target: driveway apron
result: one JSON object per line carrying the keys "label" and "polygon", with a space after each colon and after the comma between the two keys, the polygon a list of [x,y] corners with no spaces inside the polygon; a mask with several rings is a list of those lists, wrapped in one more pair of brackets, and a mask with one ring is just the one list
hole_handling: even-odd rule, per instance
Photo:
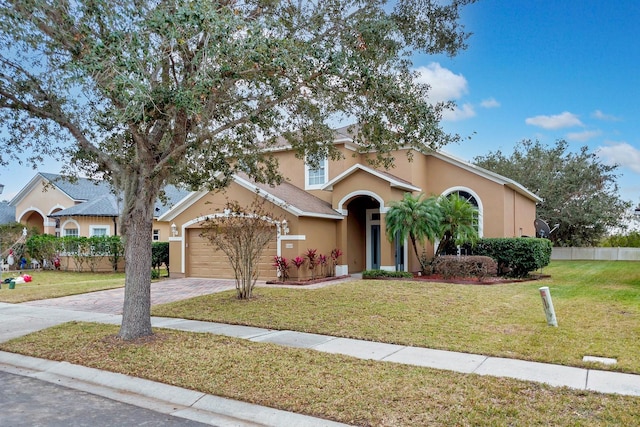
{"label": "driveway apron", "polygon": [[[203,295],[235,289],[234,280],[224,279],[181,278],[179,279],[169,279],[151,284],[151,304],[155,305],[173,302]],[[92,312],[108,314],[122,314],[124,299],[124,288],[113,289],[57,298],[26,302],[20,305],[47,307],[52,307],[70,310]]]}

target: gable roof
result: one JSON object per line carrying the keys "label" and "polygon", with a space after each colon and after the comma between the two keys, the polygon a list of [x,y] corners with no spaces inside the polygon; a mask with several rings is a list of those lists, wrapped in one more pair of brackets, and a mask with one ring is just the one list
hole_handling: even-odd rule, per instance
{"label": "gable roof", "polygon": [[395,176],[387,172],[374,169],[360,164],[356,164],[343,172],[322,186],[322,190],[332,191],[334,185],[345,179],[352,174],[358,171],[362,171],[375,176],[389,183],[391,187],[398,188],[402,190],[413,192],[414,191],[421,191],[420,188],[401,178]]}
{"label": "gable roof", "polygon": [[337,219],[343,219],[342,215],[332,208],[331,204],[287,182],[283,182],[278,185],[271,186],[267,184],[257,183],[246,176],[235,175],[233,180],[240,185],[250,190],[261,194],[264,193],[267,198],[287,211],[297,216],[318,217]]}
{"label": "gable roof", "polygon": [[483,177],[489,180],[505,186],[512,189],[518,193],[537,203],[542,201],[543,199],[527,189],[516,181],[463,160],[442,151],[433,151],[425,154],[430,155],[441,160],[454,165],[475,174]]}
{"label": "gable roof", "polygon": [[[268,184],[257,183],[244,174],[237,174],[232,176],[234,182],[244,188],[265,198],[286,211],[298,217],[311,217],[337,219],[343,219],[343,215],[334,210],[329,203],[287,182],[272,186]],[[163,221],[171,221],[190,206],[203,197],[210,193],[206,190],[194,192],[184,198],[177,204],[159,217],[158,220]]]}
{"label": "gable roof", "polygon": [[[95,217],[118,217],[121,213],[121,208],[122,198],[117,196],[112,193],[108,184],[102,181],[99,186],[105,186],[110,190],[106,193],[102,194],[99,192],[87,200],[66,209],[60,210],[48,216],[50,217],[65,217],[72,216]],[[158,198],[154,207],[154,218],[163,214],[191,192],[171,185],[164,187],[165,195],[165,200]],[[83,183],[84,189],[72,189],[76,196],[80,195],[90,187]]]}
{"label": "gable roof", "polygon": [[62,175],[42,172],[38,172],[16,195],[10,202],[10,205],[15,206],[25,197],[40,185],[41,186],[42,179],[64,194],[76,203],[85,201],[105,195],[112,194],[108,182],[92,180],[85,178],[79,178],[72,182],[65,179]]}
{"label": "gable roof", "polygon": [[[467,161],[455,157],[443,151],[428,150],[421,153],[427,156],[433,156],[462,168],[466,170],[512,189],[524,196],[536,202],[541,202],[542,199],[517,182],[513,180],[475,165]],[[334,144],[338,144],[343,143],[350,146],[354,145],[354,137],[358,130],[358,124],[350,124],[333,130],[334,134]],[[288,141],[284,138],[280,137],[272,148],[273,151],[285,151],[292,148]],[[321,189],[331,190],[332,185],[340,181],[337,176],[329,183],[325,184]],[[388,174],[389,182],[399,182],[403,180]],[[370,168],[364,169],[365,167],[361,165],[363,170],[369,171],[374,171],[378,174],[383,175],[387,173]],[[406,183],[414,188],[407,191],[420,191],[410,183]],[[347,175],[339,177],[343,180]],[[353,173],[353,170],[348,173]]]}

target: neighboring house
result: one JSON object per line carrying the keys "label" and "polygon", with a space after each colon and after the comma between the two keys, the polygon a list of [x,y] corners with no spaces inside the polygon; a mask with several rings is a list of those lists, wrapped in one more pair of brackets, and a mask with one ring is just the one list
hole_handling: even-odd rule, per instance
{"label": "neighboring house", "polygon": [[[80,178],[72,182],[65,180],[59,175],[47,173],[37,173],[21,191],[8,204],[14,208],[14,220],[24,224],[30,229],[34,227],[43,233],[59,236],[78,236],[85,237],[118,235],[118,220],[121,200],[112,193],[109,183]],[[156,218],[166,212],[172,205],[188,195],[188,191],[169,186],[165,189],[167,204],[156,202]],[[167,241],[170,233],[169,223],[154,221],[153,231],[150,236],[150,241]]]}
{"label": "neighboring house", "polygon": [[[335,130],[334,143],[344,156],[340,161],[322,161],[318,168],[312,169],[295,156],[295,152],[285,144],[273,152],[287,181],[277,186],[258,184],[238,174],[224,192],[193,192],[157,219],[172,224],[173,235],[170,239],[170,263],[172,276],[212,277],[234,277],[225,256],[215,251],[201,235],[203,219],[213,214],[223,212],[227,200],[234,200],[248,206],[256,195],[267,198],[273,210],[273,217],[281,221],[274,230],[274,240],[268,248],[261,264],[261,279],[274,278],[273,256],[280,255],[290,260],[305,253],[309,249],[316,249],[318,254],[328,255],[334,247],[343,251],[337,270],[338,275],[376,269],[416,271],[420,265],[406,242],[386,239],[384,220],[391,201],[400,200],[406,192],[439,195],[458,193],[469,200],[478,210],[478,230],[481,237],[516,237],[535,234],[536,203],[541,199],[516,182],[441,152],[413,153],[413,161],[408,161],[406,149],[393,154],[396,166],[390,171],[373,169],[366,158],[375,154],[359,154],[346,128]],[[291,275],[309,276],[309,272],[291,267]],[[433,247],[428,247],[428,255],[433,256]]]}

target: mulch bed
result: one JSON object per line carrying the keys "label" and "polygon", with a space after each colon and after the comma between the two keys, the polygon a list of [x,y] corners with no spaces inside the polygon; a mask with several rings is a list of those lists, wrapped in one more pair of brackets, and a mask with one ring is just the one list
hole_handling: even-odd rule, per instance
{"label": "mulch bed", "polygon": [[[476,285],[494,285],[510,283],[525,282],[542,279],[550,277],[549,275],[537,274],[532,274],[525,278],[490,277],[480,280],[476,278],[450,278],[446,279],[441,275],[420,275],[414,274],[413,279],[403,278],[398,278],[382,277],[377,280],[409,280],[425,282],[433,282],[459,284]],[[333,277],[327,277],[295,281],[267,281],[266,284],[277,285],[288,285],[303,286],[308,285],[341,279],[349,277],[348,275]]]}
{"label": "mulch bed", "polygon": [[330,281],[342,279],[350,277],[349,275],[342,275],[344,276],[339,276],[325,277],[313,279],[298,280],[294,280],[290,281],[290,280],[284,282],[280,281],[267,281],[266,284],[277,285],[293,285],[302,286],[325,282]]}
{"label": "mulch bed", "polygon": [[414,274],[414,281],[434,282],[460,284],[479,285],[492,285],[522,282],[526,282],[551,277],[548,275],[536,274],[532,274],[527,277],[523,278],[493,277],[487,277],[481,280],[477,278],[468,277],[464,278],[450,278],[446,279],[441,275],[420,275]]}

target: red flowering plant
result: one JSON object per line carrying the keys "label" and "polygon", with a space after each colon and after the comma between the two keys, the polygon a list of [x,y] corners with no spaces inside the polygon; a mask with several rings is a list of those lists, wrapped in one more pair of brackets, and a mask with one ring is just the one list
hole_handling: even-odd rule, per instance
{"label": "red flowering plant", "polygon": [[335,268],[338,262],[339,257],[344,253],[340,250],[341,249],[336,248],[331,251],[331,256],[330,254],[331,260],[331,273],[334,277],[335,275]]}
{"label": "red flowering plant", "polygon": [[300,257],[301,256],[296,256],[292,261],[292,262],[296,268],[297,272],[297,277],[299,277],[299,271],[300,267],[304,264],[305,261],[304,258]]}
{"label": "red flowering plant", "polygon": [[308,262],[308,267],[311,273],[311,278],[313,279],[315,275],[315,268],[318,262],[316,253],[318,249],[307,249],[307,253],[306,251],[305,256],[307,258]]}
{"label": "red flowering plant", "polygon": [[276,267],[277,272],[277,276],[281,279],[282,282],[286,281],[289,277],[289,267],[290,267],[286,258],[281,256],[274,256],[274,262],[273,266]]}
{"label": "red flowering plant", "polygon": [[325,271],[327,264],[327,256],[322,254],[319,254],[317,262],[319,266],[320,264],[321,269],[320,273],[324,276],[325,275]]}

